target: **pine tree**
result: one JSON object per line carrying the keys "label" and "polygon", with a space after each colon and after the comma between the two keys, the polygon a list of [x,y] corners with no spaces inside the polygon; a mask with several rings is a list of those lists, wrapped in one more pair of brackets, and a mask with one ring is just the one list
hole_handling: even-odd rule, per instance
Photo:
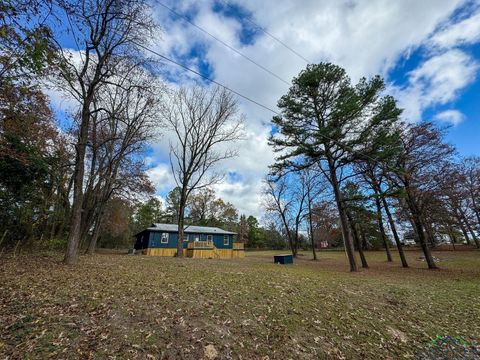
{"label": "pine tree", "polygon": [[273,122],[278,128],[278,132],[270,138],[270,143],[279,154],[277,162],[272,168],[273,172],[278,175],[286,171],[295,171],[317,165],[331,185],[339,213],[344,243],[351,271],[357,271],[351,232],[346,213],[344,201],[340,189],[347,172],[345,168],[355,161],[370,156],[375,156],[374,151],[378,136],[382,133],[379,129],[387,127],[386,124],[395,122],[401,113],[392,97],[379,97],[385,86],[383,80],[377,76],[369,80],[363,78],[354,87],[343,68],[329,63],[311,64],[295,78],[287,94],[279,100],[278,106],[281,110],[281,115],[273,117]]}

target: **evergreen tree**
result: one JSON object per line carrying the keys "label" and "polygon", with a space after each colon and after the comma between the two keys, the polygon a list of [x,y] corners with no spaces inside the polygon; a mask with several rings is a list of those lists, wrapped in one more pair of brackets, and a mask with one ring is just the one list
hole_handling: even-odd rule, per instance
{"label": "evergreen tree", "polygon": [[162,208],[162,204],[160,200],[155,197],[151,197],[147,202],[141,203],[137,208],[134,217],[134,224],[135,232],[138,232],[150,226],[155,223],[161,223],[164,215]]}
{"label": "evergreen tree", "polygon": [[384,81],[378,75],[370,80],[363,78],[354,87],[344,69],[329,63],[311,64],[295,78],[287,94],[279,100],[278,105],[282,114],[273,118],[273,122],[278,128],[278,132],[270,138],[270,143],[279,154],[277,162],[272,168],[273,172],[278,175],[286,171],[296,171],[317,165],[331,185],[339,213],[344,243],[351,271],[357,271],[351,232],[341,191],[341,184],[348,172],[346,167],[359,159],[375,156],[375,144],[380,140],[383,133],[380,129],[388,128],[388,124],[395,122],[401,113],[392,97],[379,97],[384,89]]}

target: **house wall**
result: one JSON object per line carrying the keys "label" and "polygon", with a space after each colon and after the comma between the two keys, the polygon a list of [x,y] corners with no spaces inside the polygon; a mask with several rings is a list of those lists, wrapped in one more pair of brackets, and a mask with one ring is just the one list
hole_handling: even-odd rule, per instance
{"label": "house wall", "polygon": [[[161,243],[162,233],[164,232],[154,231],[149,231],[149,237],[148,244],[143,248],[176,248],[177,245],[178,233],[174,233],[170,232],[168,238],[168,243]],[[233,249],[233,235],[227,235],[228,239],[228,243],[226,246],[224,243],[224,235],[216,234],[212,234],[214,246],[219,249]],[[184,240],[183,248],[187,248],[187,243],[195,240],[195,236],[199,236],[200,241],[207,241],[209,234],[192,234],[188,233],[188,242]]]}
{"label": "house wall", "polygon": [[[228,244],[224,244],[224,235],[218,234],[211,234],[211,238],[206,234],[187,234],[188,241],[183,241],[184,255],[188,257],[201,258],[235,258],[244,257],[245,253],[243,249],[233,249],[234,235],[227,235],[228,239]],[[178,233],[174,232],[168,232],[168,242],[164,243],[161,242],[163,232],[157,231],[146,230],[137,235],[137,239],[134,248],[138,250],[143,249],[144,255],[157,256],[161,256],[172,257],[176,255],[177,249],[176,250]],[[215,248],[205,248],[188,249],[188,244],[196,239],[203,241],[212,240]]]}
{"label": "house wall", "polygon": [[[161,242],[162,232],[154,231],[150,231],[149,234],[149,241],[148,248],[176,248],[177,246],[177,242],[178,234],[176,233],[167,233],[169,234],[167,243],[163,243]],[[187,247],[186,242],[184,242],[183,247],[185,248]]]}

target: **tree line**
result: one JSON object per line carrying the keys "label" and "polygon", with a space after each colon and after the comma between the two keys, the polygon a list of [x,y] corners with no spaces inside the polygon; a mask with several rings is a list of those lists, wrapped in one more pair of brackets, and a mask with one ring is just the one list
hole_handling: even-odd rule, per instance
{"label": "tree line", "polygon": [[[74,264],[82,251],[92,255],[98,245],[127,244],[126,235],[159,220],[179,224],[180,237],[188,224],[223,227],[238,232],[239,239],[251,247],[281,248],[287,243],[294,256],[309,243],[316,260],[316,243],[344,247],[352,272],[358,269],[355,251],[359,253],[362,266],[369,267],[363,250],[384,247],[388,261],[392,260],[390,245],[393,239],[403,266],[408,267],[401,238],[407,229],[420,245],[429,268],[436,268],[430,249],[446,236],[454,243],[463,242],[479,247],[480,215],[480,162],[478,157],[461,158],[445,139],[445,130],[428,121],[413,123],[401,119],[401,112],[394,98],[386,94],[384,80],[378,76],[353,84],[343,68],[329,63],[311,64],[293,79],[291,88],[278,102],[279,114],[272,119],[273,130],[269,142],[277,156],[265,182],[262,225],[253,217],[239,216],[234,206],[217,197],[211,189],[224,178],[217,170],[219,163],[237,155],[233,143],[243,140],[243,116],[232,93],[221,87],[194,86],[177,88],[168,87],[160,79],[161,65],[144,50],[159,30],[152,17],[153,12],[146,0],[1,1],[0,35],[0,247],[15,250],[29,246],[57,246],[66,248],[64,262]],[[154,138],[169,144],[169,159],[176,186],[167,197],[166,210],[153,196],[155,189],[148,176],[144,155]],[[50,105],[45,90],[55,90],[73,105],[67,113],[57,114]],[[73,41],[75,49],[62,47],[61,40],[66,35]]]}
{"label": "tree line", "polygon": [[[214,172],[214,164],[235,154],[232,150],[219,151],[218,147],[239,137],[242,120],[234,97],[222,87],[208,89],[198,86],[183,88],[168,88],[160,79],[161,65],[145,51],[145,47],[160,30],[153,20],[150,2],[143,0],[90,0],[12,1],[1,1],[0,107],[0,203],[1,207],[0,242],[4,247],[17,249],[29,246],[66,245],[64,263],[74,264],[82,251],[92,255],[106,226],[120,225],[117,220],[123,219],[124,228],[131,208],[156,191],[147,174],[144,154],[154,139],[167,138],[170,143],[170,156],[173,176],[178,186],[179,199],[176,218],[182,231],[187,202],[194,192],[219,182],[222,176]],[[55,114],[48,101],[45,89],[61,94],[73,106],[67,113]],[[75,47],[66,48],[60,41],[67,35]]]}
{"label": "tree line", "polygon": [[442,236],[448,236],[452,243],[463,241],[479,247],[480,158],[476,157],[461,158],[452,146],[445,141],[445,130],[428,121],[413,123],[401,119],[401,112],[394,98],[385,94],[384,81],[378,76],[369,79],[363,78],[354,86],[342,67],[327,62],[308,66],[294,79],[288,93],[277,102],[282,112],[272,120],[277,131],[270,137],[270,144],[278,155],[266,184],[267,208],[285,228],[293,255],[297,254],[299,227],[306,220],[310,235],[317,230],[312,219],[317,217],[323,225],[323,233],[331,232],[336,226],[326,221],[335,206],[333,219],[337,219],[351,271],[358,270],[355,249],[359,252],[362,267],[369,267],[363,250],[371,248],[374,237],[379,238],[386,252],[387,260],[392,261],[386,224],[390,227],[403,267],[408,267],[398,229],[397,223],[406,223],[421,247],[428,267],[437,268],[430,249],[442,240]]}
{"label": "tree line", "polygon": [[[155,25],[149,16],[147,3],[143,1],[51,1],[1,2],[6,11],[2,17],[2,45],[7,45],[6,52],[2,52],[2,92],[1,96],[2,128],[0,170],[3,176],[1,188],[3,240],[10,244],[25,245],[40,239],[39,242],[67,238],[66,263],[75,263],[81,248],[87,247],[89,254],[94,252],[107,202],[113,197],[128,199],[154,190],[145,173],[146,169],[141,155],[148,141],[152,139],[159,124],[157,113],[163,85],[146,66],[152,60],[145,58],[138,46],[155,30]],[[64,116],[64,127],[59,127],[44,93],[46,87],[62,93],[75,107]],[[51,27],[63,21],[69,24],[68,32],[78,47],[77,52],[60,46],[61,31],[53,32]]]}

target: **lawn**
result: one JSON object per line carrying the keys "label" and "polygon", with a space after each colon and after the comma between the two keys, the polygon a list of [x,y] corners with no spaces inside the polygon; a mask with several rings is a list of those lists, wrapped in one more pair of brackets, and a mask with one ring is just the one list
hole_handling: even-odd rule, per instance
{"label": "lawn", "polygon": [[428,270],[415,251],[406,252],[412,268],[402,270],[396,257],[394,263],[387,263],[382,252],[367,252],[370,269],[349,274],[344,252],[327,251],[319,253],[319,261],[313,262],[307,252],[291,265],[272,265],[272,252],[251,252],[245,259],[221,260],[162,258],[116,254],[98,254],[93,257],[82,257],[77,266],[68,267],[61,264],[61,254],[10,257],[4,254],[0,261],[0,359],[44,359],[49,358],[82,359],[201,359],[225,358],[244,359],[316,359],[329,358],[360,359],[388,359],[411,358],[437,336],[459,336],[471,343],[480,344],[480,251],[444,251],[433,254],[440,259],[440,270]]}

